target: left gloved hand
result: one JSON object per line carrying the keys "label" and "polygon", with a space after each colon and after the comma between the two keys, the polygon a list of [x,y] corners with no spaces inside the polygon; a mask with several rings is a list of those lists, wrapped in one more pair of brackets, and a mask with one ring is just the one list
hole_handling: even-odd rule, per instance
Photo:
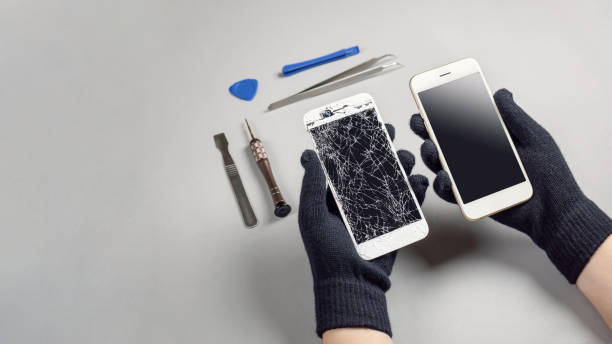
{"label": "left gloved hand", "polygon": [[[300,200],[298,221],[303,242],[309,258],[314,284],[315,305],[317,326],[316,332],[320,336],[328,329],[348,327],[365,327],[381,331],[391,335],[390,323],[387,312],[385,292],[390,288],[389,276],[396,257],[396,251],[370,261],[363,260],[357,252],[342,220],[332,194],[327,191],[325,175],[315,152],[307,149],[302,155],[301,162],[305,170]],[[420,205],[422,203],[429,183],[426,177],[421,175],[410,175],[409,182]],[[398,155],[406,174],[409,176],[415,163],[414,155],[405,150],[399,150]],[[391,138],[395,137],[395,129],[387,123],[387,129]]]}

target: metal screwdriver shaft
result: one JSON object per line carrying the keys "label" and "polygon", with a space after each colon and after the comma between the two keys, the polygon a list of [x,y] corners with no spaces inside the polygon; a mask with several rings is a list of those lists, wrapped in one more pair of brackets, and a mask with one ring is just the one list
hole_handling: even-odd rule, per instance
{"label": "metal screwdriver shaft", "polygon": [[274,178],[267,154],[264,149],[262,142],[254,136],[251,128],[247,120],[245,120],[248,130],[251,137],[250,148],[253,153],[255,160],[259,167],[259,168],[265,179],[270,193],[275,206],[274,214],[278,217],[285,217],[290,213],[291,209],[290,205],[286,203]]}

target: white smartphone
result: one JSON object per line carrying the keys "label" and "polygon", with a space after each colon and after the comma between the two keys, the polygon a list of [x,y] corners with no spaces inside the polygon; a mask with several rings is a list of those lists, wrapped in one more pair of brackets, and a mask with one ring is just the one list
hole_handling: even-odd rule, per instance
{"label": "white smartphone", "polygon": [[463,215],[468,220],[472,221],[501,211],[526,201],[532,197],[533,190],[517,151],[506,128],[476,60],[467,58],[414,76],[410,82],[411,90],[430,137],[436,146],[443,169],[448,173],[452,182],[452,190]]}
{"label": "white smartphone", "polygon": [[327,178],[328,183],[339,209],[340,214],[360,256],[367,260],[375,258],[424,238],[428,233],[428,226],[408,181],[373,98],[367,94],[359,94],[313,110],[305,114],[304,123],[313,141],[315,149]]}

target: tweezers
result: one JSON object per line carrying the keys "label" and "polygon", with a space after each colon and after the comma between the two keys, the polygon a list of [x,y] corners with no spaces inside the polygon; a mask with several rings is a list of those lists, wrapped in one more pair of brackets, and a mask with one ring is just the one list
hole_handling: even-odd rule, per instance
{"label": "tweezers", "polygon": [[268,107],[268,111],[270,111],[296,102],[305,99],[332,91],[384,73],[398,69],[404,66],[396,61],[397,57],[391,54],[386,54],[379,57],[373,58],[322,81],[295,94],[281,100],[271,103]]}

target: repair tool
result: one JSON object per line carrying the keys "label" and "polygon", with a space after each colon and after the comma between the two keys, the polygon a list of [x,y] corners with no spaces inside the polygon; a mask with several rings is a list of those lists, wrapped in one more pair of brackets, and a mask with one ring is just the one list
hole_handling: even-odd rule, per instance
{"label": "repair tool", "polygon": [[354,46],[350,48],[343,49],[327,55],[302,62],[287,65],[283,66],[282,71],[282,76],[289,76],[314,67],[320,65],[341,59],[358,54],[360,51],[358,46]]}
{"label": "repair tool", "polygon": [[250,148],[253,153],[256,162],[267,183],[275,207],[274,214],[278,217],[285,217],[290,213],[291,209],[290,205],[286,203],[274,178],[268,158],[267,154],[264,149],[262,142],[258,139],[254,137],[252,130],[247,120],[245,120],[248,130],[251,137]]}
{"label": "repair tool", "polygon": [[247,196],[238,171],[230,154],[228,148],[228,142],[224,133],[221,133],[214,135],[215,146],[221,151],[225,170],[230,181],[241,211],[244,223],[249,227],[253,227],[257,225],[257,219]]}
{"label": "repair tool", "polygon": [[257,91],[258,85],[258,80],[249,78],[251,79],[246,79],[236,82],[229,87],[229,92],[238,98],[248,101],[251,101],[255,96]]}
{"label": "repair tool", "polygon": [[308,88],[288,97],[273,103],[268,106],[268,111],[270,111],[285,106],[301,100],[332,91],[384,73],[398,69],[404,66],[396,61],[397,57],[391,54],[386,54],[376,58],[373,58],[322,81]]}

